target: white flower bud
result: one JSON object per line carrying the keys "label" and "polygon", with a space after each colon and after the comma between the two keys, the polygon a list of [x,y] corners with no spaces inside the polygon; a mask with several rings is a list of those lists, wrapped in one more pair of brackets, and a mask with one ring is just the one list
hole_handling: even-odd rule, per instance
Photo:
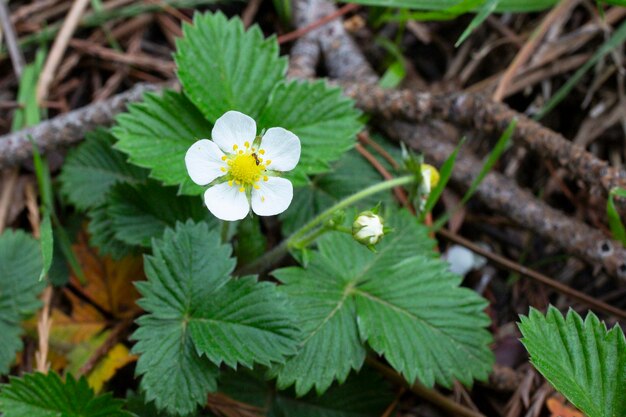
{"label": "white flower bud", "polygon": [[384,235],[383,219],[378,215],[370,211],[366,211],[359,214],[353,223],[352,228],[352,234],[355,240],[367,246],[372,246],[378,243]]}

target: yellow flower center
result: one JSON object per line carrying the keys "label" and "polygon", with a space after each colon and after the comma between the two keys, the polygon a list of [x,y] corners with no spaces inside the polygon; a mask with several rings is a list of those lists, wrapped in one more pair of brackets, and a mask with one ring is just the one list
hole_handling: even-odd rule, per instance
{"label": "yellow flower center", "polygon": [[264,174],[271,161],[262,159],[265,151],[261,149],[257,150],[255,147],[251,147],[249,142],[245,142],[244,149],[239,149],[238,145],[233,145],[233,153],[222,157],[222,160],[226,162],[227,167],[220,168],[229,178],[228,182],[229,186],[237,185],[240,192],[244,192],[247,188],[252,187],[259,189],[258,181],[268,181],[268,176]]}

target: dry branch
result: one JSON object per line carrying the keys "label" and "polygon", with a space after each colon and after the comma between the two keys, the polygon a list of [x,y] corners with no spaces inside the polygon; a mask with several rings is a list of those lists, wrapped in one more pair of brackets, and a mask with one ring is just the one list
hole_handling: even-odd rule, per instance
{"label": "dry branch", "polygon": [[29,138],[33,139],[41,152],[46,153],[52,150],[73,144],[83,139],[85,134],[97,127],[108,126],[113,123],[115,115],[125,110],[126,106],[129,102],[135,102],[140,100],[146,91],[159,91],[163,86],[152,84],[138,84],[131,89],[108,100],[95,103],[43,122],[33,127],[25,129],[0,137],[0,170],[9,167],[21,164],[32,157],[32,146]]}
{"label": "dry branch", "polygon": [[[513,119],[519,120],[513,136],[514,141],[535,151],[543,157],[556,161],[572,175],[581,179],[592,188],[599,186],[605,197],[613,187],[626,188],[626,171],[609,166],[607,162],[602,160],[566,139],[561,135],[543,126],[537,122],[509,108],[506,104],[497,103],[481,95],[463,92],[439,95],[402,90],[384,90],[374,86],[341,82],[346,94],[355,99],[358,107],[368,112],[388,118],[400,118],[407,121],[422,122],[434,118],[438,118],[456,125],[473,128],[487,134],[501,134]],[[620,201],[620,207],[625,208],[626,202]]]}

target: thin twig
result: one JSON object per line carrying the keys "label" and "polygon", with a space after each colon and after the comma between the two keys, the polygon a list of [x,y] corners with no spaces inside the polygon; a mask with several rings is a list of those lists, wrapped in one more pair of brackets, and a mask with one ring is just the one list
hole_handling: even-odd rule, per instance
{"label": "thin twig", "polygon": [[304,27],[298,29],[294,31],[278,37],[278,43],[281,44],[295,40],[312,31],[338,18],[339,17],[356,10],[361,6],[355,3],[349,3],[332,13]]}
{"label": "thin twig", "polygon": [[46,99],[49,92],[49,88],[54,78],[54,74],[61,61],[70,40],[75,30],[80,22],[81,17],[86,8],[90,0],[75,0],[68,14],[48,56],[38,82],[36,92],[37,102],[40,103]]}
{"label": "thin twig", "polygon": [[0,24],[4,33],[7,45],[11,59],[15,75],[18,80],[20,79],[25,63],[23,55],[18,43],[15,29],[11,21],[7,3],[5,0],[0,0]]}
{"label": "thin twig", "polygon": [[504,98],[506,91],[520,67],[524,65],[531,56],[540,41],[551,26],[559,17],[577,4],[579,0],[562,0],[559,5],[553,8],[544,19],[539,27],[528,40],[524,46],[518,53],[502,77],[492,97],[493,101],[500,102]]}

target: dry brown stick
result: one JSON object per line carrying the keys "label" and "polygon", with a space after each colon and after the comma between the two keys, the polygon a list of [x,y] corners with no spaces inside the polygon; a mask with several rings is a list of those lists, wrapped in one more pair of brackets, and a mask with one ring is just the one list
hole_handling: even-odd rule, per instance
{"label": "dry brown stick", "polygon": [[[543,157],[556,161],[574,177],[581,179],[593,189],[599,186],[605,196],[615,187],[626,188],[626,171],[609,166],[607,162],[602,160],[566,139],[561,135],[543,126],[537,122],[511,109],[505,104],[495,102],[481,95],[469,93],[457,93],[441,95],[394,90],[384,90],[375,86],[341,82],[346,94],[356,100],[357,106],[365,111],[385,117],[386,119],[399,118],[409,121],[420,122],[434,118],[439,118],[459,126],[469,127],[480,131],[484,134],[499,134],[505,131],[512,120],[517,119],[518,123],[512,137],[517,142],[535,151]],[[626,208],[626,202],[619,198],[617,202],[622,209]]]}
{"label": "dry brown stick", "polygon": [[294,31],[278,37],[278,43],[280,44],[292,41],[299,38],[312,31],[352,11],[357,10],[360,6],[355,3],[349,3],[337,10],[315,21],[304,27],[299,28]]}
{"label": "dry brown stick", "polygon": [[127,319],[121,321],[115,325],[105,340],[94,352],[78,371],[77,376],[81,376],[90,373],[102,358],[106,356],[111,349],[125,337],[129,330],[130,326],[133,322],[133,318]]}
{"label": "dry brown stick", "polygon": [[248,28],[252,24],[260,6],[263,0],[250,0],[248,4],[244,10],[241,18],[245,28]]}
{"label": "dry brown stick", "polygon": [[143,54],[129,54],[120,52],[83,40],[73,39],[69,44],[74,48],[84,53],[96,56],[103,59],[130,65],[159,72],[168,76],[172,76],[175,69],[175,64],[170,61],[166,61]]}
{"label": "dry brown stick", "polygon": [[5,0],[0,0],[0,24],[5,37],[14,72],[18,80],[20,79],[23,68],[25,64],[24,58],[19,46],[15,32],[15,29],[11,21],[7,3]]}
{"label": "dry brown stick", "polygon": [[543,20],[538,29],[534,32],[526,43],[518,53],[503,75],[492,98],[496,102],[502,101],[509,85],[511,83],[517,72],[528,60],[545,34],[555,21],[561,16],[566,13],[577,4],[579,0],[562,0],[557,6],[553,8]]}
{"label": "dry brown stick", "polygon": [[57,68],[60,63],[64,53],[71,38],[80,21],[81,17],[90,0],[75,0],[54,42],[51,50],[46,60],[38,82],[36,92],[37,102],[40,103],[46,99],[48,94],[50,85],[54,78],[54,74]]}
{"label": "dry brown stick", "polygon": [[67,146],[82,140],[86,133],[100,126],[110,126],[115,116],[126,108],[127,103],[139,101],[145,92],[161,90],[165,85],[147,84],[138,84],[131,89],[108,100],[94,103],[84,107],[43,122],[35,126],[0,137],[0,170],[23,163],[32,156],[32,147],[29,138],[33,139],[42,153],[46,153],[57,148]]}

